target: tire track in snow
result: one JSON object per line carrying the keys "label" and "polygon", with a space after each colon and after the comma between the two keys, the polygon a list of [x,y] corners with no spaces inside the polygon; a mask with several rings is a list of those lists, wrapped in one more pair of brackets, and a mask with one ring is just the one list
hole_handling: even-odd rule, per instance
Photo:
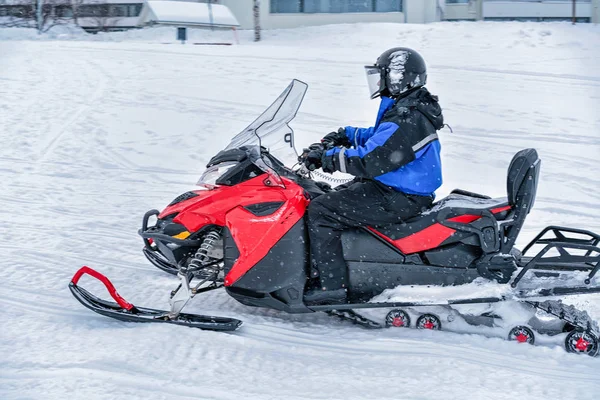
{"label": "tire track in snow", "polygon": [[[396,354],[401,358],[416,357],[432,357],[437,359],[448,358],[459,360],[469,364],[486,366],[501,369],[507,369],[531,376],[548,377],[561,381],[576,381],[587,382],[595,380],[596,374],[592,371],[586,372],[579,369],[573,372],[566,372],[561,368],[551,368],[547,366],[540,366],[539,362],[526,360],[517,357],[519,363],[515,362],[515,357],[501,355],[483,348],[467,347],[438,342],[436,348],[432,347],[418,339],[384,338],[377,336],[364,341],[355,340],[348,343],[330,342],[327,337],[273,326],[263,326],[255,324],[250,327],[245,326],[238,331],[240,336],[253,339],[261,343],[275,343],[287,346],[301,346],[322,351],[359,355],[364,353],[385,355]],[[436,336],[457,336],[461,334],[449,332],[433,332],[432,338]],[[576,355],[572,355],[573,361],[581,361]],[[475,334],[484,341],[489,338]]]}
{"label": "tire track in snow", "polygon": [[[180,57],[192,57],[219,58],[251,60],[277,61],[281,63],[291,63],[295,62],[315,64],[331,64],[336,70],[339,66],[339,60],[331,59],[308,59],[284,57],[278,57],[241,54],[222,54],[176,51],[163,50],[159,51],[154,50],[116,48],[104,49],[92,49],[88,47],[68,46],[71,48],[76,48],[85,51],[95,52],[114,51],[119,52],[142,53],[160,56],[161,54],[176,55]],[[470,72],[496,74],[501,75],[511,75],[541,77],[545,77],[554,79],[573,80],[577,80],[590,83],[599,82],[597,86],[600,86],[600,77],[571,74],[561,74],[542,72],[489,68],[484,68],[443,65],[432,64],[427,67],[433,70],[437,69],[442,70],[455,70],[462,73],[466,71]],[[347,61],[343,62],[347,65],[357,65],[364,66],[364,62]]]}
{"label": "tire track in snow", "polygon": [[[36,160],[38,162],[44,161],[49,154],[53,152],[57,144],[68,131],[68,128],[81,118],[86,113],[91,109],[97,100],[101,97],[107,86],[107,81],[106,77],[98,79],[88,79],[88,83],[90,81],[96,82],[96,86],[90,96],[86,98],[86,102],[75,110],[68,119],[61,124],[56,131],[50,132],[47,134],[53,138],[41,151]],[[86,60],[84,61],[90,65],[95,65],[91,61]],[[96,74],[94,78],[99,78],[97,77],[103,74]]]}

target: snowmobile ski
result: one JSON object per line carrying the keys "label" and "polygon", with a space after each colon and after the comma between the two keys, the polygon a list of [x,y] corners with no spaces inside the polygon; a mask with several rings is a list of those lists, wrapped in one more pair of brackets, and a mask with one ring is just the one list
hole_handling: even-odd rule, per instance
{"label": "snowmobile ski", "polygon": [[[120,296],[108,278],[96,271],[86,266],[78,270],[69,284],[69,288],[76,299],[86,307],[99,314],[124,321],[146,323],[153,322],[174,324],[197,328],[205,330],[222,331],[233,331],[241,327],[242,321],[236,319],[183,313],[174,314],[168,311],[139,307],[133,305]],[[78,280],[85,274],[90,275],[103,283],[116,303],[103,300],[90,293],[86,290],[78,286]]]}

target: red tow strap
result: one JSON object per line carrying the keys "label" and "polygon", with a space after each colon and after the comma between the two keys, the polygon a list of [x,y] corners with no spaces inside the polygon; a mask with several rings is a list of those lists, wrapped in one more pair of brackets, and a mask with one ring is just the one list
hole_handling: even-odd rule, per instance
{"label": "red tow strap", "polygon": [[103,283],[106,288],[113,299],[123,308],[130,311],[134,308],[134,305],[128,302],[123,298],[119,295],[114,286],[107,277],[96,271],[86,266],[84,266],[76,272],[71,281],[76,286],[80,278],[85,274],[87,274],[97,279]]}

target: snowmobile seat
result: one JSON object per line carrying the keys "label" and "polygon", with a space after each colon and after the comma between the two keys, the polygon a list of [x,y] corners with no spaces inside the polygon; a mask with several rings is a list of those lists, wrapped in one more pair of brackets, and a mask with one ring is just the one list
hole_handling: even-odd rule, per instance
{"label": "snowmobile seat", "polygon": [[[449,196],[435,203],[432,208],[417,216],[410,219],[403,223],[380,226],[370,230],[391,243],[405,254],[416,253],[465,240],[471,244],[480,244],[476,238],[469,240],[475,233],[491,229],[488,235],[493,235],[497,222],[506,219],[512,210],[506,198],[498,198],[494,199],[455,193],[451,193]],[[499,242],[491,245],[497,247]]]}
{"label": "snowmobile seat", "polygon": [[507,181],[507,194],[509,203],[512,207],[512,211],[509,222],[502,225],[502,238],[501,253],[509,254],[517,238],[519,232],[522,227],[526,217],[531,210],[535,202],[541,162],[535,149],[530,148],[519,151],[513,158],[509,166]]}
{"label": "snowmobile seat", "polygon": [[507,176],[507,197],[495,199],[482,195],[458,189],[454,190],[449,196],[435,203],[432,208],[402,223],[368,228],[373,232],[407,255],[424,251],[456,243],[479,246],[485,254],[498,252],[509,253],[527,214],[534,203],[539,173],[539,160],[535,149],[525,149],[516,154],[510,164]]}

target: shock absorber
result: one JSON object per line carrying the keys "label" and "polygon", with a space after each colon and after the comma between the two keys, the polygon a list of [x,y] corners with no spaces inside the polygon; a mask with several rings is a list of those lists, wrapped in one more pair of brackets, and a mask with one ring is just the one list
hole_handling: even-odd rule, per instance
{"label": "shock absorber", "polygon": [[[218,229],[214,229],[208,232],[204,238],[203,242],[192,257],[187,267],[188,272],[196,272],[206,268],[208,264],[213,260],[208,254],[221,239],[221,230],[219,227]],[[219,270],[217,269],[207,268],[212,270],[210,271],[206,271],[204,272],[212,273]]]}

